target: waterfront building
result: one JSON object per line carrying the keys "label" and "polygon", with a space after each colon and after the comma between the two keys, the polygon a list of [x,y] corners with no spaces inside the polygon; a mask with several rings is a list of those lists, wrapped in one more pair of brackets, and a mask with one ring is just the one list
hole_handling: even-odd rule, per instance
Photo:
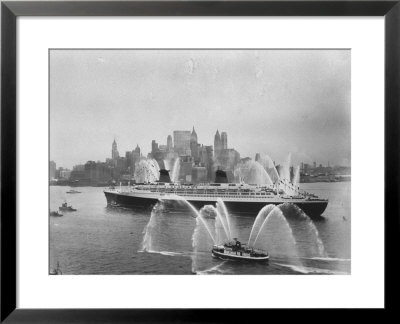
{"label": "waterfront building", "polygon": [[63,179],[67,180],[69,179],[71,174],[71,170],[67,169],[63,169],[59,171],[59,179]]}
{"label": "waterfront building", "polygon": [[[113,175],[115,168],[110,167],[110,166],[105,163],[101,162],[88,161],[85,165],[85,176],[84,178],[90,185],[95,186],[107,183],[111,181],[113,177]],[[124,157],[119,159],[124,160]]]}
{"label": "waterfront building", "polygon": [[85,175],[84,179],[92,179],[96,177],[96,166],[97,166],[96,162],[92,161],[87,161],[85,165],[84,166],[85,171]]}
{"label": "waterfront building", "polygon": [[159,151],[158,144],[155,140],[152,140],[151,147],[151,152],[153,155]]}
{"label": "waterfront building", "polygon": [[130,170],[130,174],[133,175],[135,170],[136,164],[140,161],[141,157],[141,151],[139,146],[137,145],[135,149],[132,152],[131,157]]}
{"label": "waterfront building", "polygon": [[176,130],[173,132],[174,138],[174,151],[180,156],[191,155],[190,147],[191,133],[190,131],[184,131]]}
{"label": "waterfront building", "polygon": [[[215,148],[214,157],[215,157],[214,161],[215,167],[218,167],[226,171],[233,171],[237,163],[239,163],[240,158],[240,154],[236,150],[228,148],[228,139],[227,132],[222,132],[220,136],[218,129],[214,139],[214,150]],[[258,158],[259,160],[259,153]],[[257,159],[257,154],[256,157]]]}
{"label": "waterfront building", "polygon": [[159,164],[161,164],[165,156],[165,151],[160,150],[160,148],[158,144],[155,140],[152,140],[152,148],[151,153],[149,153],[148,157],[155,159]]}
{"label": "waterfront building", "polygon": [[73,166],[73,170],[71,172],[70,177],[70,181],[73,182],[78,182],[83,183],[87,185],[89,185],[89,179],[85,170],[85,165],[84,165],[80,164],[82,165],[77,165]]}
{"label": "waterfront building", "polygon": [[228,144],[227,134],[226,132],[222,132],[221,135],[221,149],[225,150],[228,149],[228,145],[227,142]]}
{"label": "waterfront building", "polygon": [[193,157],[189,155],[185,155],[187,156],[180,156],[180,165],[179,180],[184,181],[182,182],[190,183],[192,180],[192,173],[193,161]]}
{"label": "waterfront building", "polygon": [[193,166],[192,169],[192,183],[203,183],[207,182],[208,178],[207,177],[207,170],[205,166]]}
{"label": "waterfront building", "polygon": [[130,151],[126,151],[125,155],[126,163],[126,167],[127,169],[131,167],[132,159],[132,152]]}
{"label": "waterfront building", "polygon": [[167,140],[167,151],[170,152],[173,150],[172,136],[170,135],[168,135]]}
{"label": "waterfront building", "polygon": [[58,167],[60,168],[56,169],[55,175],[55,179],[59,179],[63,178],[62,174],[64,171],[68,171],[71,172],[70,170],[66,169],[62,168],[64,167]]}
{"label": "waterfront building", "polygon": [[117,159],[116,162],[115,166],[113,170],[113,176],[114,180],[116,180],[120,179],[121,174],[122,174],[126,173],[127,169],[126,166],[127,162],[125,157],[121,157]]}
{"label": "waterfront building", "polygon": [[158,149],[159,149],[160,152],[166,153],[168,151],[167,146],[168,145],[159,145]]}
{"label": "waterfront building", "polygon": [[85,167],[83,164],[80,164],[73,166],[73,171],[84,171]]}
{"label": "waterfront building", "polygon": [[50,161],[49,164],[49,176],[50,180],[54,180],[56,177],[56,163],[54,161]]}

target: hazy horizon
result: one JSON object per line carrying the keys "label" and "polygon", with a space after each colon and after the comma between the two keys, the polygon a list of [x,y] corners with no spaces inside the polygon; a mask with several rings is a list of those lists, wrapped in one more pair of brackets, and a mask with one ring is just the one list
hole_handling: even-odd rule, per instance
{"label": "hazy horizon", "polygon": [[216,130],[228,132],[228,147],[236,149],[242,157],[254,157],[256,153],[267,154],[279,165],[291,152],[293,165],[299,162],[348,166],[351,162],[351,50],[50,50],[50,158],[60,166],[70,168],[77,164],[84,164],[87,160],[102,161],[111,157],[111,145],[115,137],[121,157],[139,145],[145,157],[151,150],[152,139],[165,146],[168,135],[173,135],[173,130],[191,130],[195,127],[199,144],[213,145]]}

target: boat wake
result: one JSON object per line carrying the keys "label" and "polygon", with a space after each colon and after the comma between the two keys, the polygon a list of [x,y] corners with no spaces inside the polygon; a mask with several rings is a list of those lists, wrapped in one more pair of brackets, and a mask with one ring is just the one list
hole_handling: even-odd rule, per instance
{"label": "boat wake", "polygon": [[326,261],[332,261],[345,262],[349,262],[352,260],[350,259],[340,258],[324,257],[313,257],[309,258],[302,258],[305,259],[311,260]]}
{"label": "boat wake", "polygon": [[350,273],[325,269],[319,268],[309,267],[294,265],[287,264],[273,263],[276,265],[284,267],[289,268],[294,271],[297,272],[305,274],[322,274],[341,275],[349,275]]}
{"label": "boat wake", "polygon": [[137,251],[140,253],[144,253],[159,254],[167,256],[178,256],[191,257],[192,253],[190,252],[180,252],[166,251],[148,250],[141,250]]}
{"label": "boat wake", "polygon": [[172,256],[190,256],[190,254],[188,253],[183,252],[179,252],[163,251],[158,252],[163,255]]}
{"label": "boat wake", "polygon": [[219,264],[215,266],[205,270],[200,271],[196,271],[195,274],[201,275],[218,274],[228,274],[231,272],[228,270],[224,270],[220,268],[228,261],[224,261]]}
{"label": "boat wake", "polygon": [[[261,209],[255,220],[246,245],[254,251],[270,251],[274,256],[275,265],[291,269],[294,273],[313,274],[331,274],[348,275],[351,271],[340,271],[327,269],[327,262],[350,262],[350,259],[328,257],[317,229],[310,218],[297,207],[290,204],[284,204],[276,206],[271,204],[266,206]],[[164,230],[164,226],[168,225],[167,220],[164,216],[165,208],[165,199],[161,199],[153,208],[148,224],[144,227],[142,244],[140,252],[145,252],[174,257],[177,256],[190,257],[192,261],[192,274],[232,274],[236,272],[223,266],[226,262],[225,249],[240,249],[240,232],[236,221],[229,213],[222,199],[218,198],[216,205],[207,205],[198,211],[192,204],[183,198],[174,199],[187,206],[189,213],[195,220],[194,228],[192,236],[192,251],[170,251],[166,242],[170,242],[169,232]],[[210,257],[211,251],[223,261],[216,264]],[[298,255],[298,243],[306,253],[302,255]],[[306,241],[301,240],[302,237],[308,237]],[[224,249],[223,253],[217,249]],[[225,254],[220,256],[217,252]],[[347,263],[342,263],[346,267]]]}

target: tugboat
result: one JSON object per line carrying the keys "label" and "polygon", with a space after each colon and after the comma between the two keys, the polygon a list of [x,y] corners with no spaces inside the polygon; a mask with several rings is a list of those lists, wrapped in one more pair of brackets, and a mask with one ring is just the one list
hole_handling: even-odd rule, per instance
{"label": "tugboat", "polygon": [[268,262],[269,258],[269,254],[265,251],[248,247],[247,247],[235,238],[233,242],[229,242],[222,245],[213,245],[212,252],[213,256],[225,260],[237,260],[242,261],[263,262]]}
{"label": "tugboat", "polygon": [[68,194],[75,194],[80,193],[82,192],[72,189],[66,192]]}
{"label": "tugboat", "polygon": [[60,211],[77,211],[77,209],[75,209],[71,206],[68,206],[66,200],[59,208]]}
{"label": "tugboat", "polygon": [[60,217],[64,215],[62,214],[58,211],[50,211],[50,216]]}

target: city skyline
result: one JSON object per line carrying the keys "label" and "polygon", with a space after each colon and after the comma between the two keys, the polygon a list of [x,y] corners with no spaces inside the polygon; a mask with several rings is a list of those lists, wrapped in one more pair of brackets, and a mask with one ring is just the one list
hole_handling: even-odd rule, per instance
{"label": "city skyline", "polygon": [[[348,180],[351,172],[350,167],[329,165],[323,166],[320,162],[293,164],[289,155],[284,163],[278,164],[269,157],[259,153],[253,158],[241,157],[240,153],[233,148],[228,147],[228,133],[216,131],[214,138],[214,145],[205,145],[198,142],[198,136],[193,126],[192,131],[177,130],[173,131],[174,137],[173,142],[170,134],[167,138],[167,144],[161,144],[153,139],[151,143],[152,150],[147,155],[143,153],[138,145],[134,150],[120,154],[116,140],[114,139],[111,146],[111,155],[102,161],[95,161],[91,160],[73,166],[72,170],[56,166],[56,162],[50,161],[49,166],[51,183],[61,185],[78,185],[103,186],[113,181],[136,182],[149,182],[156,181],[160,170],[165,169],[169,171],[172,181],[176,182],[197,183],[214,182],[217,170],[224,170],[229,182],[248,181],[256,183],[272,182],[278,180],[277,175],[296,183],[305,182],[323,181],[327,182]],[[264,168],[264,173],[260,171]]]}
{"label": "city skyline", "polygon": [[[111,145],[111,154],[100,159],[91,159],[77,163],[70,167],[63,165],[53,159],[50,159],[49,163],[57,163],[57,169],[61,168],[65,170],[73,170],[74,167],[78,166],[82,166],[88,162],[98,162],[103,163],[113,159],[124,158],[126,153],[139,152],[141,159],[147,159],[152,158],[151,155],[153,151],[154,147],[153,147],[147,152],[143,151],[139,145],[137,144],[135,148],[131,150],[126,150],[118,148],[119,146],[115,138],[114,139]],[[324,161],[313,161],[309,162],[301,161],[299,163],[295,163],[291,162],[291,166],[294,167],[300,166],[304,164],[307,164],[315,168],[318,166],[329,167],[329,166],[346,167],[351,167],[348,165],[332,164],[329,160],[326,164],[322,163]],[[168,134],[166,144],[152,140],[151,145],[155,144],[159,147],[169,148],[168,141],[168,137],[174,137]],[[261,154],[257,152],[252,156],[241,156],[241,159],[244,160],[248,158],[257,161],[257,157]],[[215,153],[214,149],[216,147],[212,144],[208,145],[208,143],[200,143],[198,144],[205,147],[210,145],[213,149],[214,155]],[[276,166],[286,162],[287,161],[282,161],[282,163],[277,163],[272,157],[267,154],[264,154],[269,156]],[[225,134],[226,141],[228,135],[226,132],[222,132]],[[223,146],[224,150],[228,148],[227,144],[226,146]],[[171,148],[174,149],[174,145],[172,144]],[[292,156],[291,159],[292,162]]]}
{"label": "city skyline", "polygon": [[256,153],[267,154],[279,164],[291,153],[294,163],[319,161],[324,164],[349,166],[351,162],[350,145],[350,52],[342,50],[299,50],[295,51],[247,50],[225,51],[221,50],[203,51],[194,50],[170,51],[155,50],[147,51],[57,51],[52,50],[50,57],[50,159],[67,168],[91,160],[102,161],[110,155],[110,139],[117,141],[121,156],[139,145],[144,155],[151,151],[151,140],[166,146],[168,135],[173,135],[173,130],[196,129],[199,143],[213,146],[215,130],[227,132],[229,136],[228,146],[233,147],[244,157],[254,158]]}

